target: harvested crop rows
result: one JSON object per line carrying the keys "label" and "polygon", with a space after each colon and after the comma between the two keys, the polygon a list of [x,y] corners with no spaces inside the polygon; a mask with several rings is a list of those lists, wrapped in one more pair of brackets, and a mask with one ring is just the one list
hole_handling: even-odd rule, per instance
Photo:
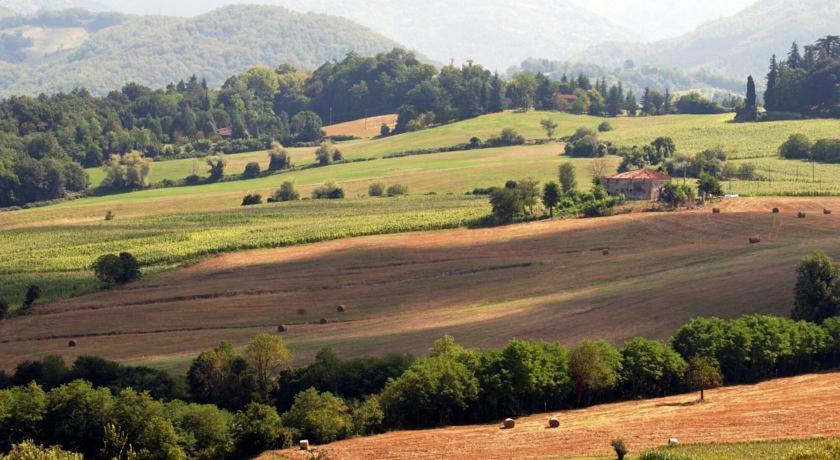
{"label": "harvested crop rows", "polygon": [[[279,324],[287,325],[286,337],[302,362],[327,344],[344,356],[372,355],[390,351],[423,352],[436,338],[449,333],[468,346],[499,346],[512,337],[545,338],[571,344],[588,337],[620,342],[636,335],[665,338],[689,318],[700,315],[736,316],[750,311],[785,315],[791,306],[795,264],[808,253],[819,248],[840,255],[840,217],[821,214],[824,207],[840,208],[840,199],[747,199],[722,202],[722,214],[713,215],[708,209],[681,213],[637,213],[601,219],[553,221],[488,229],[467,229],[358,238],[302,246],[227,254],[175,272],[155,275],[122,289],[94,293],[39,307],[34,314],[0,323],[0,365],[8,367],[22,359],[58,353],[70,358],[78,354],[98,354],[123,361],[143,362],[180,370],[198,351],[226,339],[239,346],[259,332],[274,331]],[[67,349],[67,340],[78,337],[79,347]],[[762,244],[749,245],[747,239],[760,236]],[[807,219],[796,219],[798,210],[805,210]],[[348,307],[345,313],[336,312],[338,304]],[[782,209],[778,216],[769,212],[774,206]]]}

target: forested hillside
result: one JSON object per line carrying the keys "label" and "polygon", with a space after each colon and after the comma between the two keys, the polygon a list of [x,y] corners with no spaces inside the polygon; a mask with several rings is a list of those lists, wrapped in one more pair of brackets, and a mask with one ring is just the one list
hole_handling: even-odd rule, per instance
{"label": "forested hillside", "polygon": [[535,73],[542,73],[554,80],[561,80],[563,75],[572,76],[582,74],[604,77],[613,82],[618,81],[623,82],[625,89],[629,89],[639,94],[646,88],[667,88],[675,92],[682,92],[695,90],[700,91],[709,97],[718,100],[724,100],[733,94],[743,94],[743,79],[730,78],[715,72],[703,70],[695,71],[684,71],[672,68],[662,68],[645,65],[637,65],[633,62],[626,62],[615,68],[608,68],[593,64],[584,64],[543,59],[527,59],[519,66],[520,70]]}
{"label": "forested hillside", "polygon": [[[191,19],[156,16],[130,17],[117,25],[92,31],[82,42],[47,55],[40,62],[15,64],[32,44],[26,37],[25,30],[6,54],[18,56],[0,63],[0,94],[35,94],[42,92],[68,91],[80,86],[101,94],[130,82],[159,87],[193,74],[204,77],[210,86],[219,86],[231,75],[257,65],[288,63],[300,68],[314,68],[326,61],[342,57],[352,50],[366,56],[392,48],[395,43],[348,20],[324,15],[296,13],[279,7],[257,6],[231,6]],[[39,20],[29,22],[28,26],[53,31],[57,29],[51,21]],[[10,44],[19,33],[12,27],[0,31],[0,35],[10,36]],[[50,13],[53,20],[59,13]]]}
{"label": "forested hillside", "polygon": [[760,75],[766,72],[768,55],[784,53],[788,50],[791,42],[810,43],[827,34],[837,34],[840,21],[840,2],[833,0],[763,0],[752,5],[735,15],[705,24],[694,31],[674,39],[645,44],[613,43],[595,46],[576,56],[572,60],[614,67],[621,66],[628,59],[634,60],[637,65],[643,64],[688,70],[704,68],[719,71],[731,77],[744,78],[749,74]]}

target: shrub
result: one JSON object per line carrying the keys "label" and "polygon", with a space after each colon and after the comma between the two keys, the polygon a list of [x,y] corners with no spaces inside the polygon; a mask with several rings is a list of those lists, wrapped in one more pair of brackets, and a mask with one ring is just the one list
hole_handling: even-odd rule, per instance
{"label": "shrub", "polygon": [[332,161],[335,162],[339,162],[344,160],[343,154],[340,150],[336,149],[332,152]]}
{"label": "shrub", "polygon": [[317,443],[326,443],[345,438],[353,434],[353,423],[348,406],[342,399],[329,392],[319,393],[314,387],[295,395],[293,406],[282,417],[284,425],[298,430],[301,437]]}
{"label": "shrub", "polygon": [[571,141],[566,144],[565,151],[567,155],[578,157],[602,157],[606,155],[607,151],[606,145],[600,142],[595,134],[587,135],[575,141]]}
{"label": "shrub", "polygon": [[320,166],[325,166],[330,164],[333,160],[333,154],[331,146],[326,142],[322,142],[315,152],[316,160]]}
{"label": "shrub", "polygon": [[598,131],[601,132],[608,132],[613,130],[614,129],[610,122],[606,121],[603,121],[598,127]]}
{"label": "shrub", "polygon": [[125,252],[118,255],[108,254],[99,257],[94,263],[92,267],[97,278],[107,285],[118,284],[123,284],[138,279],[141,275],[138,262],[132,254]]}
{"label": "shrub", "polygon": [[812,144],[807,136],[803,134],[798,133],[790,135],[788,139],[780,146],[778,150],[781,157],[789,159],[806,159],[810,157]]}
{"label": "shrub", "polygon": [[486,144],[495,147],[517,145],[525,144],[525,138],[512,128],[504,128],[499,135],[492,137],[487,140]]}
{"label": "shrub", "polygon": [[196,174],[191,174],[184,179],[185,184],[188,185],[196,185],[202,182],[202,178]]}
{"label": "shrub", "polygon": [[393,184],[387,188],[387,195],[390,197],[400,196],[408,194],[408,189],[405,185],[399,184]]}
{"label": "shrub", "polygon": [[274,193],[272,200],[276,202],[280,202],[293,201],[298,200],[300,197],[299,193],[295,190],[293,182],[288,181],[284,181],[281,185],[279,189]]}
{"label": "shrub", "polygon": [[255,162],[249,162],[246,166],[242,175],[243,178],[248,179],[255,178],[260,175],[261,169],[259,163]]}
{"label": "shrub", "polygon": [[352,409],[353,432],[357,435],[367,435],[381,432],[383,427],[382,423],[384,419],[384,413],[378,396],[374,395],[364,400],[363,402],[355,404]]}
{"label": "shrub", "polygon": [[24,300],[21,306],[21,313],[25,314],[29,312],[34,303],[41,297],[41,290],[39,286],[35,285],[29,285],[24,296]]}
{"label": "shrub", "polygon": [[811,149],[811,153],[812,157],[815,161],[835,163],[840,162],[840,139],[820,139],[814,143]]}
{"label": "shrub", "polygon": [[629,451],[624,442],[620,439],[616,439],[611,441],[611,446],[615,452],[618,460],[623,460]]}
{"label": "shrub", "polygon": [[391,129],[389,125],[383,122],[380,128],[380,136],[382,137],[386,137],[390,135],[391,131]]}
{"label": "shrub", "polygon": [[374,183],[370,184],[368,191],[368,195],[372,197],[379,197],[384,195],[385,191],[385,185],[379,181]]}
{"label": "shrub", "polygon": [[702,173],[698,181],[698,189],[701,193],[704,192],[710,195],[719,196],[723,194],[722,188],[719,182],[715,177],[705,173]]}
{"label": "shrub", "polygon": [[105,217],[105,221],[110,221],[114,219],[114,215],[112,211],[110,210],[109,209],[106,213]]}
{"label": "shrub", "polygon": [[247,194],[242,201],[242,206],[258,205],[262,203],[262,196],[259,194]]}
{"label": "shrub", "polygon": [[651,450],[643,452],[639,457],[639,460],[690,460],[690,457],[680,453],[665,448],[661,450]]}
{"label": "shrub", "polygon": [[209,175],[208,180],[212,182],[216,182],[221,180],[224,176],[224,173],[227,162],[225,158],[221,155],[211,157],[206,160],[207,164],[209,167]]}
{"label": "shrub", "polygon": [[32,440],[14,445],[7,455],[0,454],[0,459],[5,460],[83,460],[83,455],[67,451],[55,446],[47,448],[36,444]]}
{"label": "shrub", "polygon": [[686,204],[694,200],[694,191],[688,185],[681,185],[671,182],[663,186],[660,196],[660,200],[674,207],[678,207]]}
{"label": "shrub", "polygon": [[312,195],[313,199],[341,199],[345,197],[344,190],[336,184],[331,181],[313,190]]}
{"label": "shrub", "polygon": [[0,320],[4,319],[9,313],[10,307],[8,303],[5,299],[1,298],[0,299]]}
{"label": "shrub", "polygon": [[276,142],[272,143],[272,149],[269,153],[269,162],[268,171],[278,171],[292,168],[291,159],[287,151],[283,149],[282,145]]}
{"label": "shrub", "polygon": [[234,418],[234,436],[237,453],[242,456],[251,457],[272,449],[287,446],[280,444],[279,434],[282,427],[281,418],[274,407],[252,402],[247,405],[244,411],[237,412]]}

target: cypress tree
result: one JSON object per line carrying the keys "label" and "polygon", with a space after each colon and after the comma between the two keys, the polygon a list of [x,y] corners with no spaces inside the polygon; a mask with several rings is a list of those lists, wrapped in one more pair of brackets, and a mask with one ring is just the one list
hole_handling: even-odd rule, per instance
{"label": "cypress tree", "polygon": [[768,111],[777,109],[777,86],[780,74],[779,71],[779,66],[775,54],[771,57],[770,70],[767,76],[767,84],[764,96],[765,107],[766,107]]}

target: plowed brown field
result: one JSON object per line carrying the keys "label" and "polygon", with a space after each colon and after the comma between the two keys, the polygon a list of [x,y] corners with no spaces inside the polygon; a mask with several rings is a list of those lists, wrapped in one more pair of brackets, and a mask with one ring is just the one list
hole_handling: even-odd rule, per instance
{"label": "plowed brown field", "polygon": [[[48,305],[41,305],[30,315],[0,322],[0,367],[12,367],[19,361],[56,353],[71,359],[80,354],[93,354],[124,361],[149,363],[180,370],[201,350],[225,340],[239,346],[258,333],[274,331],[279,324],[287,325],[285,336],[300,360],[306,360],[322,346],[332,346],[341,356],[425,351],[435,339],[449,333],[466,346],[497,347],[513,337],[550,339],[572,344],[586,338],[602,338],[618,343],[637,335],[665,339],[689,318],[700,315],[732,317],[753,311],[786,315],[791,306],[795,264],[816,248],[840,257],[840,198],[793,199],[735,199],[721,204],[722,214],[712,214],[710,209],[676,213],[636,213],[607,218],[551,221],[502,227],[367,237],[280,249],[243,252],[220,256],[181,270],[148,277],[124,288],[85,295]],[[823,216],[823,207],[834,207],[838,213]],[[763,238],[761,244],[747,244],[753,235]],[[795,217],[798,210],[808,212],[805,220]],[[69,338],[77,341],[77,348],[67,348]],[[337,305],[346,305],[347,312],[337,313]],[[781,207],[779,215],[769,212],[774,207]]]}
{"label": "plowed brown field", "polygon": [[[607,456],[611,454],[610,441],[617,438],[623,439],[635,456],[646,449],[666,444],[670,437],[676,437],[682,443],[701,443],[814,438],[840,435],[840,398],[836,395],[840,384],[840,373],[829,373],[774,380],[750,386],[731,387],[708,391],[706,402],[698,403],[696,394],[604,405],[554,414],[540,414],[519,419],[513,430],[501,430],[499,425],[479,425],[427,430],[393,432],[381,435],[338,442],[320,448],[335,460],[373,459],[509,459],[514,458],[543,459],[576,456]],[[304,452],[289,450],[263,454],[262,460],[309,458]],[[547,429],[548,418],[555,415],[560,419],[560,429]]]}

